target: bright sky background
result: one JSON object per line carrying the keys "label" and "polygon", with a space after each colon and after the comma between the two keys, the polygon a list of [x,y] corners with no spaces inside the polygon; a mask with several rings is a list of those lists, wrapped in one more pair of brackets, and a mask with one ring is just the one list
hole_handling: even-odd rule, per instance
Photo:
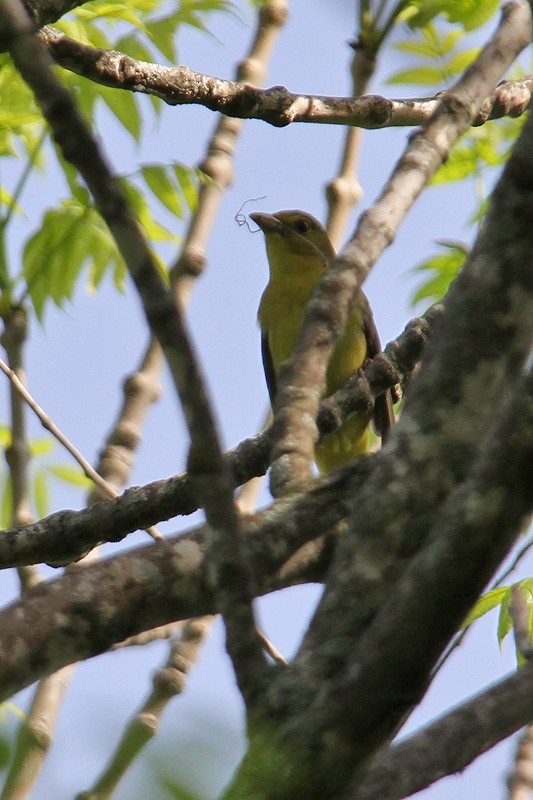
{"label": "bright sky background", "polygon": [[[238,226],[234,219],[244,201],[264,195],[266,199],[246,205],[245,211],[303,208],[325,219],[324,185],[337,171],[342,128],[297,124],[281,130],[255,121],[247,123],[237,148],[235,185],[226,193],[208,251],[209,270],[197,286],[190,309],[190,321],[216,406],[225,445],[230,446],[257,431],[267,405],[255,312],[268,275],[262,237]],[[28,386],[42,406],[93,463],[116,416],[123,378],[135,369],[147,337],[138,301],[131,286],[122,297],[108,284],[91,298],[80,287],[73,304],[62,311],[50,308],[43,329],[35,322],[27,358]],[[147,748],[145,757],[128,775],[114,796],[121,800],[147,796],[140,783],[154,764],[207,800],[214,798],[231,773],[242,750],[242,708],[224,650],[221,624],[217,624],[185,693],[171,704],[163,718],[161,737]],[[37,800],[72,798],[77,791],[88,788],[133,712],[148,693],[150,677],[166,656],[167,644],[154,644],[145,649],[106,655],[79,666],[59,719],[53,749],[33,797]],[[408,270],[433,251],[432,241],[444,238],[470,240],[471,234],[464,222],[475,206],[473,186],[430,189],[410,214],[393,245],[374,269],[366,285],[383,343],[398,335],[413,313],[409,300],[417,280]],[[292,0],[290,21],[282,33],[267,77],[267,85],[284,84],[294,92],[339,95],[348,94],[351,51],[345,43],[354,36],[353,2]],[[100,114],[101,143],[120,172],[132,173],[141,162],[178,160],[193,165],[200,161],[217,116],[201,107],[167,108],[160,123],[154,123],[147,97],[140,100],[147,113],[145,142],[140,150],[116,127],[107,113]],[[465,648],[452,659],[407,727],[423,722],[515,667],[511,644],[498,648],[494,617],[480,623]],[[239,2],[239,17],[215,16],[209,24],[217,39],[189,31],[180,39],[179,60],[200,72],[232,78],[235,64],[247,50],[254,26],[249,5]],[[176,473],[184,467],[184,432],[177,404],[167,381],[168,392],[149,416],[131,483],[138,484]],[[258,603],[262,626],[280,650],[291,656],[320,591],[316,586],[280,592]],[[425,800],[501,799],[511,745],[505,744],[476,763],[462,777],[445,780],[419,796]],[[405,145],[410,130],[395,129],[365,134],[360,177],[364,190],[363,207],[373,201]],[[65,191],[57,171],[39,182],[34,192],[22,198],[29,219],[20,222],[15,235],[24,237],[38,224],[40,210]],[[80,497],[59,486],[54,495],[54,508],[81,506]],[[407,61],[389,49],[377,75],[382,79]],[[374,83],[371,91],[406,97],[409,91]],[[1,584],[5,596],[12,596],[16,582],[6,573]],[[0,395],[0,419],[8,420],[6,386]],[[129,548],[147,539],[137,533],[120,546]],[[181,527],[177,521],[161,528],[171,532],[193,524],[187,519]],[[31,420],[32,436],[43,436],[40,426]],[[29,694],[24,692],[15,701],[26,708]],[[56,452],[50,461],[68,461],[67,455]],[[8,713],[2,724],[14,726]]]}

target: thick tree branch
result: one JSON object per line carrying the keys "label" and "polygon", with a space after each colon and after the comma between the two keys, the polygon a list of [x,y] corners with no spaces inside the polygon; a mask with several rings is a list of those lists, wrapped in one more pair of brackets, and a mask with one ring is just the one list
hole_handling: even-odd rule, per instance
{"label": "thick tree branch", "polygon": [[[86,78],[113,88],[143,93],[157,96],[169,105],[197,104],[225,115],[245,119],[260,119],[276,127],[283,127],[295,122],[347,125],[370,129],[401,126],[417,126],[427,123],[441,103],[441,98],[390,99],[376,95],[364,95],[360,97],[334,97],[294,94],[282,86],[260,89],[249,84],[231,81],[195,72],[184,65],[169,67],[134,59],[124,53],[99,49],[74,41],[55,29],[47,27],[40,34],[57,64]],[[530,106],[533,79],[529,76],[519,81],[505,81],[493,91],[475,112],[472,124],[482,124],[489,119],[521,115]]]}
{"label": "thick tree branch", "polygon": [[[387,599],[373,625],[359,638],[348,638],[344,617],[329,615],[330,638],[321,651],[310,651],[308,640],[289,672],[273,686],[271,696],[277,719],[285,707],[287,722],[274,736],[275,747],[287,755],[274,766],[279,783],[272,787],[265,772],[250,773],[247,766],[259,757],[253,743],[239,775],[225,797],[236,798],[247,792],[261,798],[280,798],[276,787],[290,785],[291,777],[297,775],[298,790],[290,795],[292,800],[341,795],[352,770],[360,780],[372,751],[392,734],[425,691],[434,660],[520,532],[522,524],[533,509],[533,489],[530,478],[533,470],[533,376],[532,372],[515,386],[492,429],[471,477],[451,496],[424,550],[411,563],[403,579],[394,586],[387,580]],[[352,549],[352,557],[361,570],[372,574],[377,567],[361,553],[369,549],[359,546]],[[343,536],[334,560],[349,541],[354,542],[354,536]],[[505,724],[521,725],[521,714],[514,714]],[[344,605],[344,614],[353,620],[353,611]],[[487,734],[486,748],[491,745],[494,730]],[[371,474],[358,498],[373,480]],[[346,659],[342,653],[342,644],[348,652]],[[518,429],[516,419],[524,421]],[[506,457],[511,448],[513,459]]]}
{"label": "thick tree branch", "polygon": [[[0,612],[0,697],[5,698],[27,685],[71,662],[96,655],[129,637],[167,623],[220,611],[207,575],[204,538],[202,529],[91,565],[75,574],[65,574],[58,580],[43,584],[21,600]],[[321,482],[307,494],[278,502],[270,512],[244,517],[243,526],[247,556],[253,566],[258,595],[303,582],[321,580],[339,535],[338,524],[346,514],[345,494],[358,491],[367,478],[372,459],[365,459],[357,466],[336,477]]]}
{"label": "thick tree branch", "polygon": [[[350,535],[341,538],[328,578],[328,585],[290,676],[274,691],[273,706],[279,711],[281,697],[290,709],[291,686],[305,712],[296,716],[288,710],[287,737],[294,743],[305,739],[315,760],[309,765],[311,786],[317,785],[317,774],[341,776],[366,760],[372,750],[393,733],[394,727],[421,697],[435,659],[516,537],[532,503],[533,435],[533,389],[531,376],[523,380],[524,365],[531,349],[533,325],[533,274],[530,268],[533,232],[531,228],[533,171],[532,157],[533,121],[529,119],[492,197],[490,208],[472,254],[447,296],[446,310],[425,353],[423,366],[407,397],[402,416],[362,491],[354,499]],[[324,760],[315,768],[326,730],[331,731],[333,751],[323,748]],[[308,687],[308,701],[302,700],[302,685]]]}

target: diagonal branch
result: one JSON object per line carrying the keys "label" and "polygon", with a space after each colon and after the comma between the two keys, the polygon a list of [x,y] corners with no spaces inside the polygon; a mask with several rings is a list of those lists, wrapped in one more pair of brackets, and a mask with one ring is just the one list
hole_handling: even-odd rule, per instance
{"label": "diagonal branch", "polygon": [[525,667],[459,706],[403,741],[380,752],[372,763],[359,788],[350,793],[351,800],[399,800],[425,788],[444,777],[463,770],[477,758],[523,726],[529,723],[533,717],[533,694],[531,687],[533,676],[533,664],[529,663]]}
{"label": "diagonal branch", "polygon": [[226,622],[228,647],[236,669],[239,682],[245,694],[257,694],[266,667],[260,642],[256,635],[251,600],[252,596],[251,573],[240,541],[238,516],[233,502],[231,476],[222,455],[215,423],[202,376],[179,309],[160,277],[153,258],[118,180],[112,173],[70,95],[52,73],[46,49],[40,40],[31,33],[32,25],[21,4],[15,0],[4,0],[1,4],[5,31],[10,41],[10,51],[18,70],[31,87],[64,155],[79,171],[93,195],[97,207],[112,232],[141,298],[148,322],[163,348],[184,412],[191,439],[189,471],[208,521],[211,579],[220,595],[220,607]]}

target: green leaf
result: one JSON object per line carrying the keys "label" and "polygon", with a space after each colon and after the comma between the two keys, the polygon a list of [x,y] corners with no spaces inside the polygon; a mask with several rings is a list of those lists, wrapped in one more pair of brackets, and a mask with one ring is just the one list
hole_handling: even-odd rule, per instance
{"label": "green leaf", "polygon": [[478,0],[444,0],[443,4],[443,12],[452,23],[456,22],[461,24],[466,31],[470,31],[480,27],[495,13],[499,5],[499,0],[483,0],[483,3]]}
{"label": "green leaf", "polygon": [[10,427],[5,425],[0,425],[0,447],[6,449],[10,445],[12,438],[12,432]]}
{"label": "green leaf", "polygon": [[461,180],[470,175],[477,173],[479,170],[479,163],[475,152],[471,146],[467,145],[459,145],[454,147],[448,159],[439,169],[432,179],[431,185],[440,185]]}
{"label": "green leaf", "polygon": [[22,207],[16,203],[14,203],[14,199],[12,194],[4,187],[0,185],[0,203],[8,209],[11,210],[20,215],[24,214]]}
{"label": "green leaf", "polygon": [[469,31],[480,27],[494,14],[499,4],[498,0],[456,0],[412,0],[408,7],[404,12],[403,16],[412,28],[421,28],[425,26],[439,14],[445,15],[450,23],[459,23],[465,31]]}
{"label": "green leaf", "polygon": [[74,198],[62,202],[58,208],[50,209],[45,212],[40,229],[26,242],[23,253],[23,273],[37,317],[41,320],[47,302],[52,300],[58,307],[62,307],[65,301],[71,298],[83,267],[93,259],[99,261],[100,268],[104,270],[111,266],[115,267],[120,256],[113,240],[102,219],[94,209],[80,205]]}
{"label": "green leaf", "polygon": [[427,26],[441,11],[442,3],[438,0],[413,0],[403,12],[402,16],[408,24],[411,29],[421,29]]}
{"label": "green leaf", "polygon": [[421,66],[395,72],[386,82],[390,84],[399,84],[404,83],[420,85],[433,85],[442,83],[443,73],[443,69],[429,66]]}
{"label": "green leaf", "polygon": [[467,254],[467,249],[462,243],[446,242],[439,242],[445,248],[445,252],[436,255],[417,265],[411,270],[428,276],[414,293],[412,300],[413,305],[425,300],[438,301],[445,295],[451,282],[456,276],[463,264]]}
{"label": "green leaf", "polygon": [[395,43],[393,46],[395,50],[427,58],[431,58],[435,56],[435,50],[434,43],[429,41],[426,39],[420,39],[416,41],[408,41]]}
{"label": "green leaf", "polygon": [[127,272],[126,264],[122,258],[119,259],[121,260],[117,260],[114,265],[113,276],[113,281],[116,289],[121,292],[125,291]]}
{"label": "green leaf", "polygon": [[498,124],[493,122],[489,125],[471,130],[458,146],[454,147],[448,159],[440,168],[432,180],[432,185],[437,185],[457,181],[471,175],[480,175],[484,167],[492,167],[499,166],[504,163],[508,156],[509,150],[498,128]]}
{"label": "green leaf", "polygon": [[[115,273],[119,268],[125,276],[126,269],[124,262],[117,248],[116,244],[107,227],[101,218],[96,220],[92,230],[93,243],[92,252],[92,257],[89,268],[89,274],[88,287],[90,291],[94,291],[100,284],[106,273],[111,269]],[[115,285],[123,292],[124,285],[118,286],[115,280]]]}
{"label": "green leaf", "polygon": [[172,15],[171,17],[167,17],[147,23],[146,28],[147,33],[152,43],[157,49],[170,63],[174,64],[177,62],[176,47],[176,35],[177,19],[178,15]]}
{"label": "green leaf", "polygon": [[190,210],[194,212],[198,204],[199,188],[200,183],[207,177],[201,170],[191,168],[179,163],[174,163],[173,168],[177,179]]}
{"label": "green leaf", "polygon": [[505,637],[510,631],[512,628],[512,620],[510,612],[510,607],[512,596],[512,587],[508,586],[506,594],[502,598],[499,617],[498,621],[497,632],[498,641],[500,645]]}
{"label": "green leaf", "polygon": [[144,194],[129,180],[122,178],[122,185],[125,190],[131,205],[148,238],[153,241],[170,241],[175,242],[179,240],[179,236],[172,233],[153,218],[152,212]]}
{"label": "green leaf", "polygon": [[111,24],[115,24],[119,20],[130,24],[141,31],[144,30],[144,24],[142,19],[134,9],[135,3],[114,3],[92,2],[76,9],[76,17],[81,20],[87,21],[106,18]]}
{"label": "green leaf", "polygon": [[54,450],[56,446],[56,441],[50,435],[45,437],[38,438],[30,440],[29,446],[30,452],[33,457],[40,457],[48,454]]}
{"label": "green leaf", "polygon": [[2,712],[6,711],[16,716],[19,720],[23,720],[27,719],[27,715],[20,707],[15,704],[11,702],[3,702],[1,705]]}
{"label": "green leaf", "polygon": [[509,592],[509,587],[505,586],[496,588],[488,592],[478,599],[476,603],[462,624],[460,628],[466,628],[478,619],[501,604],[504,598]]}
{"label": "green leaf", "polygon": [[473,62],[479,54],[479,48],[471,48],[460,52],[453,56],[446,64],[446,70],[448,74],[455,75],[463,73]]}
{"label": "green leaf", "polygon": [[129,34],[118,39],[115,45],[116,49],[124,53],[137,60],[150,62],[152,59],[151,53],[147,46],[141,41],[138,35],[134,34]]}
{"label": "green leaf", "polygon": [[463,32],[459,30],[451,30],[443,35],[440,34],[438,44],[439,54],[446,55],[452,52],[456,45],[462,38]]}
{"label": "green leaf", "polygon": [[4,480],[1,502],[0,519],[2,528],[6,529],[11,527],[13,523],[13,501],[11,476],[7,474]]}
{"label": "green leaf", "polygon": [[101,98],[124,128],[131,134],[135,141],[139,141],[142,128],[142,120],[137,101],[133,93],[129,91],[113,89],[108,87],[100,87],[100,92]]}
{"label": "green leaf", "polygon": [[39,518],[43,518],[47,514],[49,509],[50,499],[47,477],[43,470],[38,470],[35,474],[33,482],[33,491],[35,507]]}
{"label": "green leaf", "polygon": [[7,156],[13,156],[17,154],[17,142],[21,142],[23,146],[33,137],[40,135],[43,125],[43,119],[40,111],[35,103],[33,95],[16,70],[6,54],[0,54],[0,96],[2,100],[0,107],[0,155]]}
{"label": "green leaf", "polygon": [[87,490],[92,488],[94,484],[83,472],[79,466],[74,466],[59,464],[46,466],[47,471],[66,484]]}
{"label": "green leaf", "polygon": [[151,164],[143,166],[141,172],[146,183],[154,195],[172,214],[181,219],[183,216],[183,210],[179,195],[179,188],[173,175],[168,168],[162,165]]}

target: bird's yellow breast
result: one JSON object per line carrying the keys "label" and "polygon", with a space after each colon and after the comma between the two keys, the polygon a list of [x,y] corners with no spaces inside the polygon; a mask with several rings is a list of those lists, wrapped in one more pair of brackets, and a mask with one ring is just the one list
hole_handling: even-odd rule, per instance
{"label": "bird's yellow breast", "polygon": [[[271,280],[264,291],[259,308],[258,317],[263,334],[267,335],[274,368],[277,371],[282,363],[290,358],[293,352],[308,304],[318,280],[311,286],[307,280],[295,280],[293,274],[289,279]],[[341,387],[355,370],[361,367],[366,357],[366,339],[364,335],[363,309],[359,302],[349,316],[344,333],[339,339],[333,352],[327,371],[325,396],[331,395]]]}

